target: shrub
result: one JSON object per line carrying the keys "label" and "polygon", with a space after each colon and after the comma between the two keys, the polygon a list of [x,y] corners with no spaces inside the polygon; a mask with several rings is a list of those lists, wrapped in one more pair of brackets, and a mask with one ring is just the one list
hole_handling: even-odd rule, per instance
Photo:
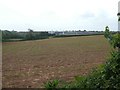
{"label": "shrub", "polygon": [[111,54],[111,56],[106,63],[95,69],[88,75],[86,76],[76,76],[75,78],[75,82],[72,83],[65,86],[67,87],[64,88],[115,88],[120,89],[120,53],[116,51],[113,51]]}

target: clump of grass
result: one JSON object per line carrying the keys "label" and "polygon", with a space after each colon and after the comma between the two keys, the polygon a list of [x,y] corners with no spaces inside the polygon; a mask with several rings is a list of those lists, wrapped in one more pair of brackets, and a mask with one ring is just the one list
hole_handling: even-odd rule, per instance
{"label": "clump of grass", "polygon": [[57,80],[52,80],[54,81],[49,81],[46,83],[45,84],[45,88],[48,90],[55,90],[53,89],[57,88],[59,81]]}

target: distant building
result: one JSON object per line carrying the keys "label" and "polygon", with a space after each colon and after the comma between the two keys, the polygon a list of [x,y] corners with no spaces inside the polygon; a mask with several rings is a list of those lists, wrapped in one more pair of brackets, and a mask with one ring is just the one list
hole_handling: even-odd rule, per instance
{"label": "distant building", "polygon": [[58,35],[87,35],[98,34],[102,34],[104,32],[100,32],[90,31],[82,31],[78,30],[80,31],[64,31],[56,32],[53,34]]}

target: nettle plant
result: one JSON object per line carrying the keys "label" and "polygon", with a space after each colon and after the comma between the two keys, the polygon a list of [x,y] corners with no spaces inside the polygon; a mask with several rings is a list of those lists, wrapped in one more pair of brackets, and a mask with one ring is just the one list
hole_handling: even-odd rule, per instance
{"label": "nettle plant", "polygon": [[105,38],[107,38],[110,43],[113,47],[114,48],[116,49],[117,47],[120,52],[120,33],[119,32],[115,34],[113,34],[109,31],[109,27],[107,25],[105,28],[105,33],[104,34]]}

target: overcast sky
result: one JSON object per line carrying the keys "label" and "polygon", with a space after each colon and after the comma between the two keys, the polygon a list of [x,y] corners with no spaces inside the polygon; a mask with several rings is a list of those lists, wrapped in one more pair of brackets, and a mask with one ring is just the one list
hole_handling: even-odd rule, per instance
{"label": "overcast sky", "polygon": [[39,30],[39,31],[42,30],[54,31],[58,30],[85,30],[83,29],[90,30],[104,30],[104,27],[108,25],[109,26],[111,30],[117,30],[118,25],[117,22],[118,2],[120,0],[0,0],[0,29],[4,30],[7,29],[7,30],[26,31],[30,28],[36,31]]}

